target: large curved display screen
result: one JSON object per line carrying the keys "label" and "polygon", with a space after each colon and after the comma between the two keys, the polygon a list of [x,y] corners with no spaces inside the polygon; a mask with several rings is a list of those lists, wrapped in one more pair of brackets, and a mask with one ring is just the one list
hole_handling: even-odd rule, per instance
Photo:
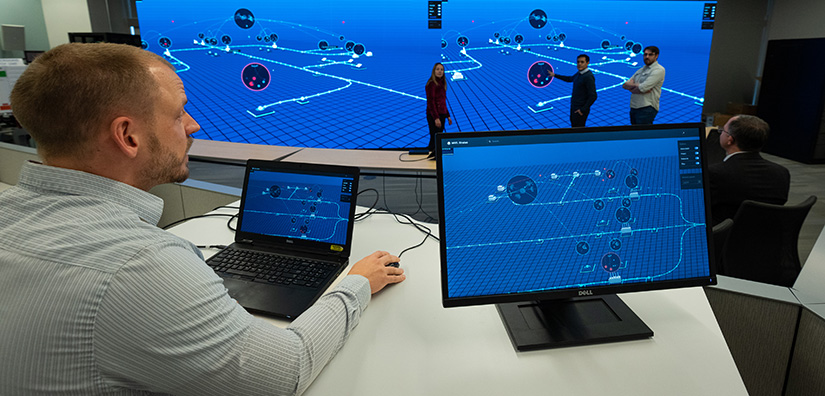
{"label": "large curved display screen", "polygon": [[589,54],[599,96],[588,118],[588,126],[627,125],[630,93],[620,85],[643,65],[641,53],[644,46],[657,45],[661,51],[659,62],[667,69],[657,123],[698,122],[701,115],[716,2],[688,1],[503,1],[469,0],[436,1],[314,0],[288,2],[255,0],[214,2],[145,0],[137,2],[142,46],[169,59],[186,85],[190,113],[202,124],[196,138],[232,142],[326,148],[405,148],[426,146],[429,138],[425,112],[425,85],[435,62],[443,62],[448,82],[447,100],[453,123],[446,132],[560,128],[569,126],[571,84],[550,78],[533,78],[532,74],[575,74],[577,54]]}

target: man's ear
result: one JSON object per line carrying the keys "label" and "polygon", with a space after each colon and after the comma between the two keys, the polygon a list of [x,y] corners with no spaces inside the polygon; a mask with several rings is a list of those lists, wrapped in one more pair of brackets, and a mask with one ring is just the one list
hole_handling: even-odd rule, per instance
{"label": "man's ear", "polygon": [[114,119],[110,124],[108,135],[116,147],[125,155],[129,158],[135,158],[138,153],[138,148],[143,142],[140,136],[137,125],[132,118],[125,116],[121,116]]}

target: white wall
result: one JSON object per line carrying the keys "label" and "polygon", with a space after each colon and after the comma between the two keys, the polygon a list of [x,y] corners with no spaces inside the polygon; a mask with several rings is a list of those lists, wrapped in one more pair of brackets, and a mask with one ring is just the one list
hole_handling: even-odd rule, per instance
{"label": "white wall", "polygon": [[68,43],[68,32],[92,32],[88,8],[86,0],[42,0],[43,15],[45,19],[49,44],[51,49],[61,44]]}

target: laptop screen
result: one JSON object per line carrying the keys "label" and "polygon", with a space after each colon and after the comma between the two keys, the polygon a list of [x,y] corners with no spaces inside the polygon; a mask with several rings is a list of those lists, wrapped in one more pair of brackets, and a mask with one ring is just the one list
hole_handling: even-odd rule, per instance
{"label": "laptop screen", "polygon": [[311,246],[330,252],[348,251],[351,238],[358,173],[357,168],[249,160],[243,191],[237,239],[243,239],[288,244],[292,247]]}

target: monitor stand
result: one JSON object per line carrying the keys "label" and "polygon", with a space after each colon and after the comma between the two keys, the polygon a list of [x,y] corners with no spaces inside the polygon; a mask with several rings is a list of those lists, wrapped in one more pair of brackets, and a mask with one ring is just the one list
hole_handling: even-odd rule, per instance
{"label": "monitor stand", "polygon": [[525,351],[624,341],[644,339],[654,336],[652,330],[616,295],[576,298],[565,300],[551,300],[501,304],[496,305],[514,346],[519,351]]}

